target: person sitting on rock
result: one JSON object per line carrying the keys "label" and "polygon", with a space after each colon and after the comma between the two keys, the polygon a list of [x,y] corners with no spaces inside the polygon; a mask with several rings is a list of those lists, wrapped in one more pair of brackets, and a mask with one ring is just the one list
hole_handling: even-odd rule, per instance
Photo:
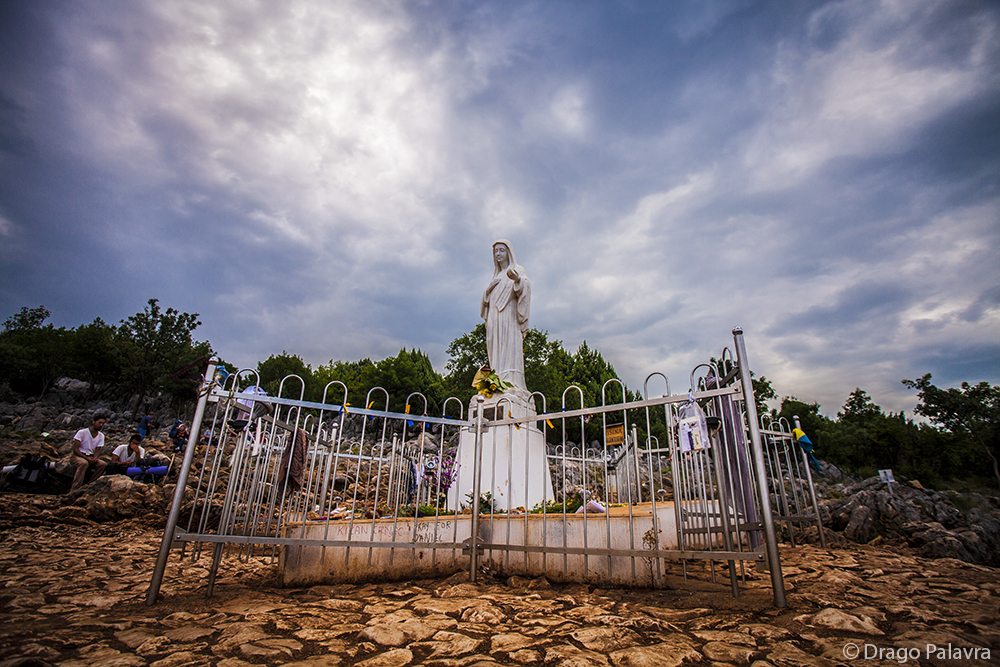
{"label": "person sitting on rock", "polygon": [[187,422],[182,422],[178,424],[176,432],[171,438],[173,443],[173,452],[182,452],[187,443],[189,435],[189,428]]}
{"label": "person sitting on rock", "polygon": [[100,453],[104,443],[104,434],[101,432],[107,420],[108,414],[102,410],[98,410],[93,413],[91,427],[81,429],[75,434],[72,447],[71,464],[74,469],[74,475],[70,491],[75,490],[82,486],[86,480],[88,472],[92,472],[91,480],[95,479],[104,473],[108,464],[100,459]]}
{"label": "person sitting on rock", "polygon": [[129,443],[120,445],[113,451],[111,464],[108,469],[109,474],[126,474],[127,468],[139,466],[145,456],[145,451],[140,445],[142,438],[137,434],[133,434],[130,439]]}
{"label": "person sitting on rock", "polygon": [[152,412],[147,410],[145,416],[140,421],[137,431],[140,436],[142,441],[148,437],[152,438],[153,421]]}

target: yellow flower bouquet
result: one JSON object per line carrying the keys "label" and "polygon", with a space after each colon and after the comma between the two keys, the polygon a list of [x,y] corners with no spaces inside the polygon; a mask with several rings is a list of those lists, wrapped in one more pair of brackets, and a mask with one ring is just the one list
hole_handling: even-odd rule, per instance
{"label": "yellow flower bouquet", "polygon": [[477,372],[471,385],[487,398],[491,398],[494,393],[501,392],[513,386],[513,384],[501,380],[497,375],[488,365],[483,365]]}

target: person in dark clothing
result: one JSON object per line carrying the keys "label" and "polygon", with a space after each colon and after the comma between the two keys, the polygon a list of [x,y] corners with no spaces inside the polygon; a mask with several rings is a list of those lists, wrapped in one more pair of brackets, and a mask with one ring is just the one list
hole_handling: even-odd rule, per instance
{"label": "person in dark clothing", "polygon": [[153,426],[153,419],[151,413],[148,412],[140,421],[137,431],[143,441],[150,436]]}
{"label": "person in dark clothing", "polygon": [[175,427],[176,430],[172,430],[170,437],[171,437],[174,452],[183,452],[190,435],[187,422],[181,422],[178,419],[178,423]]}

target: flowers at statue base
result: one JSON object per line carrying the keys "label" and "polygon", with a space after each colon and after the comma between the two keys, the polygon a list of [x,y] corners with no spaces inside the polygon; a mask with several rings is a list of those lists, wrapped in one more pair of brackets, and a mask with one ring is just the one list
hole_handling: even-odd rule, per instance
{"label": "flowers at statue base", "polygon": [[501,392],[514,386],[512,383],[506,382],[499,378],[495,372],[487,365],[483,365],[477,372],[471,385],[487,398],[490,398],[494,393]]}

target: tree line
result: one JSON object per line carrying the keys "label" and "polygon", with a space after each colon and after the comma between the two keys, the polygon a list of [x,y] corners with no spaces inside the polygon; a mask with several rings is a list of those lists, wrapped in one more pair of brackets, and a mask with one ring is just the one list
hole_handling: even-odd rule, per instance
{"label": "tree line", "polygon": [[[752,379],[759,413],[774,419],[798,417],[821,458],[854,475],[868,477],[887,467],[900,476],[918,479],[930,485],[963,483],[980,486],[1000,482],[1000,388],[984,382],[946,389],[935,386],[930,374],[902,383],[919,393],[915,414],[927,419],[919,422],[900,413],[886,413],[860,388],[854,389],[834,419],[821,414],[820,405],[785,396],[777,409],[769,409],[764,402],[777,396],[766,377]],[[0,336],[0,387],[31,396],[45,393],[59,377],[69,376],[92,383],[94,397],[116,394],[143,397],[161,391],[180,402],[194,399],[198,379],[213,351],[208,341],[196,341],[192,334],[201,323],[198,315],[161,308],[157,299],[150,299],[143,310],[113,326],[100,319],[71,329],[45,324],[51,313],[43,307],[25,308],[5,321]],[[418,391],[426,400],[426,415],[439,416],[448,397],[458,397],[465,405],[474,392],[471,381],[479,368],[488,363],[483,323],[449,343],[444,375],[434,369],[427,355],[418,349],[401,349],[397,355],[380,360],[334,361],[313,368],[298,355],[282,351],[257,364],[260,385],[271,395],[278,395],[281,380],[292,373],[302,379],[304,387],[289,381],[282,395],[319,403],[329,382],[342,381],[348,389],[347,403],[363,407],[372,386],[386,389],[389,411],[404,412],[408,396]],[[607,405],[641,399],[639,392],[625,388],[613,366],[585,341],[572,353],[539,329],[529,329],[524,340],[526,386],[544,396],[544,409],[551,412],[582,407],[602,405],[602,389],[610,379],[605,398]],[[568,420],[566,437],[578,443],[601,440],[601,421],[592,419],[581,435],[577,421]],[[649,434],[666,443],[666,424],[661,411],[654,411]],[[425,410],[422,398],[410,399],[411,413],[420,414]],[[385,395],[377,393],[375,408],[385,408]],[[328,394],[327,402],[340,404],[341,394]],[[607,421],[622,420],[622,413],[610,413]],[[642,443],[646,438],[645,424],[638,424]],[[457,406],[451,402],[448,413],[457,417]]]}
{"label": "tree line", "polygon": [[959,388],[942,389],[933,384],[931,375],[927,374],[916,380],[902,380],[903,385],[918,391],[918,402],[913,413],[927,418],[926,423],[907,418],[904,413],[887,413],[859,387],[852,391],[835,420],[822,415],[818,404],[802,402],[792,397],[783,398],[780,409],[771,412],[773,418],[784,417],[791,424],[793,416],[798,415],[820,458],[836,465],[847,472],[863,477],[875,475],[879,469],[892,469],[897,477],[916,479],[931,487],[944,485],[975,488],[1000,485],[1000,387],[984,382],[976,384],[962,383]]}
{"label": "tree line", "polygon": [[161,392],[181,402],[193,399],[196,395],[198,379],[213,351],[208,341],[196,341],[192,334],[201,323],[198,315],[160,307],[158,299],[150,299],[143,310],[111,326],[98,317],[91,323],[72,328],[58,327],[46,322],[52,313],[43,306],[33,308],[25,307],[5,321],[0,336],[0,389],[26,395],[44,395],[60,377],[70,377],[91,383],[93,398],[112,398],[138,395],[137,407],[147,396]]}

